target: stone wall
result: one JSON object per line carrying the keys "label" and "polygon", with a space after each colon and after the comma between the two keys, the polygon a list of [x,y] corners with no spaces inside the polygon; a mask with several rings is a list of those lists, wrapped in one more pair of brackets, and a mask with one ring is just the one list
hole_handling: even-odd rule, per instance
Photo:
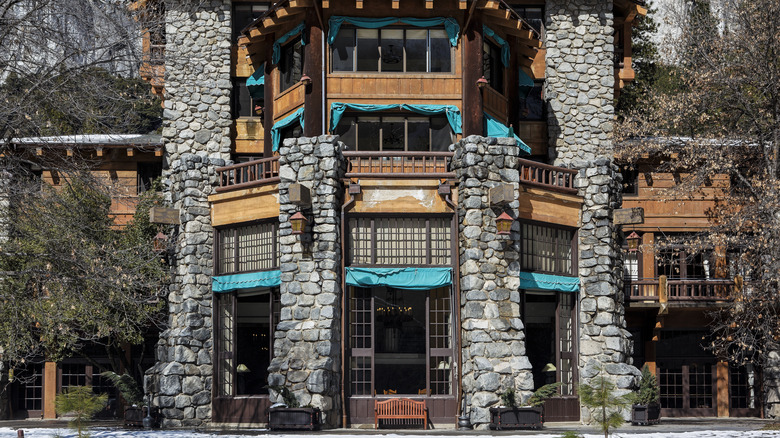
{"label": "stone wall", "polygon": [[[334,135],[306,138],[288,139],[280,149],[280,181],[279,185],[280,223],[281,315],[275,333],[273,358],[269,367],[269,385],[284,385],[290,388],[302,406],[309,405],[322,409],[324,424],[331,427],[339,426],[341,410],[339,393],[341,373],[341,334],[341,259],[340,212],[343,189],[341,180],[346,170],[346,162],[341,154],[342,146]],[[289,185],[298,182],[311,190],[311,206],[302,207],[292,204],[289,199]],[[302,235],[293,235],[289,218],[300,210],[310,222]],[[274,401],[283,401],[277,396]]]}
{"label": "stone wall", "polygon": [[525,400],[534,388],[530,362],[526,356],[524,327],[520,317],[519,268],[519,238],[517,222],[509,238],[497,235],[495,219],[505,209],[490,207],[489,189],[503,183],[512,184],[514,201],[504,207],[512,217],[517,218],[518,198],[519,164],[517,160],[520,151],[514,139],[470,136],[455,145],[451,168],[455,171],[458,179],[458,202],[462,346],[462,384],[471,422],[477,429],[486,429],[490,421],[489,407],[499,406],[499,395],[509,388],[514,388],[519,402]]}
{"label": "stone wall", "polygon": [[157,364],[147,375],[147,392],[154,396],[153,404],[162,409],[164,427],[184,427],[201,426],[211,419],[212,358],[213,354],[211,277],[212,273],[213,235],[207,198],[217,183],[215,167],[226,165],[230,153],[231,95],[230,64],[230,1],[193,2],[182,0],[166,2],[166,67],[163,139],[165,144],[164,179],[166,198],[180,213],[180,224],[175,235],[171,259],[173,279],[169,289],[169,327],[161,334],[157,349]]}

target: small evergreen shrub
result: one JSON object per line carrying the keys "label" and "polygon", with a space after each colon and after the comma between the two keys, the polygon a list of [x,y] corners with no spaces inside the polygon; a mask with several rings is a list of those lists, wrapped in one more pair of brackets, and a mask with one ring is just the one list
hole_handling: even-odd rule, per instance
{"label": "small evergreen shrub", "polygon": [[78,386],[69,388],[56,396],[55,405],[57,414],[61,415],[69,413],[75,416],[70,425],[76,428],[78,438],[89,438],[89,435],[84,430],[85,423],[93,417],[94,415],[105,407],[109,395],[105,394],[98,395],[93,393],[91,386]]}

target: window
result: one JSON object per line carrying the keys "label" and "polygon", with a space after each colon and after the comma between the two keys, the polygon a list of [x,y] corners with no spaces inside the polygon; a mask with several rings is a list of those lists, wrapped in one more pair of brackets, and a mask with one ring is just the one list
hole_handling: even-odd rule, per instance
{"label": "window", "polygon": [[567,275],[577,275],[574,269],[573,256],[576,252],[572,249],[575,245],[574,238],[575,234],[572,230],[528,223],[523,223],[521,229],[521,250],[522,270],[536,271]]}
{"label": "window", "polygon": [[452,71],[452,50],[446,31],[442,29],[411,29],[393,28],[371,29],[342,28],[332,46],[332,71],[337,72],[441,72],[448,73]]}
{"label": "window", "polygon": [[281,48],[281,57],[278,65],[280,74],[280,91],[284,91],[298,83],[303,74],[304,62],[303,44],[301,42],[300,38],[295,38],[294,42],[289,43]]}
{"label": "window", "polygon": [[261,116],[261,109],[264,105],[264,100],[255,98],[252,97],[246,85],[246,78],[236,79],[233,82],[232,105],[233,118],[246,117],[257,117]]}
{"label": "window", "polygon": [[278,287],[267,289],[218,294],[215,305],[217,313],[216,349],[218,353],[215,379],[218,386],[218,395],[226,397],[234,396],[267,394],[267,369],[270,363],[273,344],[274,325],[279,321],[280,305],[280,295]]}
{"label": "window", "polygon": [[137,162],[137,192],[139,195],[151,189],[154,181],[162,175],[162,163],[158,162]]}
{"label": "window", "polygon": [[485,39],[483,46],[483,75],[493,89],[502,93],[504,92],[504,69],[501,57],[501,48]]}
{"label": "window", "polygon": [[240,35],[241,31],[268,10],[271,2],[258,2],[237,4],[233,2],[232,29],[233,42],[235,43]]}
{"label": "window", "polygon": [[447,217],[435,218],[414,218],[352,217],[348,221],[350,242],[349,264],[386,265],[449,265],[451,261],[451,219]]}
{"label": "window", "polygon": [[682,237],[672,236],[665,238],[660,238],[658,242],[656,269],[657,276],[665,275],[670,279],[709,279],[714,277],[713,272],[714,265],[712,262],[713,255],[711,251],[701,252],[694,251],[690,248],[683,244],[678,244],[670,243]]}
{"label": "window", "polygon": [[544,32],[544,7],[540,5],[541,6],[513,7],[514,11],[518,13],[523,19],[527,23],[542,36]]}
{"label": "window", "polygon": [[335,131],[340,136],[340,140],[353,150],[364,151],[447,151],[454,140],[451,127],[445,117],[408,117],[398,116],[364,117],[343,117]]}
{"label": "window", "polygon": [[624,196],[638,195],[638,180],[639,174],[638,170],[635,166],[626,164],[620,166],[620,172],[622,176],[623,180],[622,185],[622,192]]}
{"label": "window", "polygon": [[258,271],[272,269],[279,266],[278,222],[268,222],[216,230],[216,260],[215,264],[216,270],[219,275],[231,273]]}
{"label": "window", "polygon": [[546,120],[545,104],[542,93],[543,93],[544,83],[543,81],[535,81],[534,85],[525,98],[522,97],[522,93],[520,93],[520,104],[519,109],[520,115],[519,119],[522,121],[535,121]]}

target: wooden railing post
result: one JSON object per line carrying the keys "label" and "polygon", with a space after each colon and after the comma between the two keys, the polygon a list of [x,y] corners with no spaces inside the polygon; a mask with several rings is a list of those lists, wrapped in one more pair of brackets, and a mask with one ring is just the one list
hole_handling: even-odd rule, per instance
{"label": "wooden railing post", "polygon": [[659,278],[658,292],[659,296],[659,302],[663,304],[668,302],[668,291],[667,276],[662,274]]}

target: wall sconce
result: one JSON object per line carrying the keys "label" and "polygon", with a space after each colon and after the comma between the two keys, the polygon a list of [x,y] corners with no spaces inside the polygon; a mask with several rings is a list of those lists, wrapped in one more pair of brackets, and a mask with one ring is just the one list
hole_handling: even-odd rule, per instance
{"label": "wall sconce", "polygon": [[481,89],[488,85],[488,82],[484,76],[483,76],[476,81],[476,85]]}
{"label": "wall sconce", "polygon": [[289,220],[291,224],[292,228],[292,234],[302,234],[308,221],[304,215],[300,212],[296,212]]}
{"label": "wall sconce", "polygon": [[168,242],[169,238],[163,232],[158,232],[153,239],[153,247],[155,251],[161,252],[166,250],[168,246]]}
{"label": "wall sconce", "polygon": [[497,230],[498,230],[497,234],[502,235],[509,235],[510,233],[511,226],[514,221],[514,219],[505,212],[504,212],[495,219]]}
{"label": "wall sconce", "polygon": [[306,86],[310,85],[312,81],[310,77],[306,74],[305,73],[301,76],[300,81],[301,83]]}
{"label": "wall sconce", "polygon": [[629,252],[637,252],[639,247],[640,237],[635,231],[631,231],[633,232],[627,236],[625,240],[626,240],[628,247]]}

